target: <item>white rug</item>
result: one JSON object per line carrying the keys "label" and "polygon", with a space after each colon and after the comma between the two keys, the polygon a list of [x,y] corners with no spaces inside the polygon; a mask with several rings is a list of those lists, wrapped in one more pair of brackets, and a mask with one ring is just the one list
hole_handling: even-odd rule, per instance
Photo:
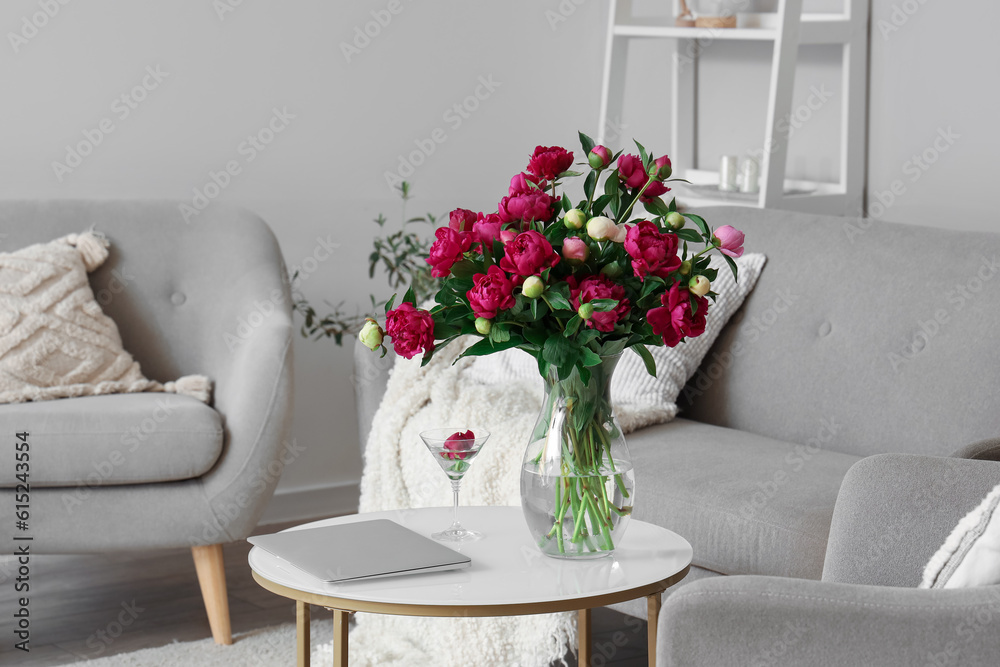
{"label": "white rug", "polygon": [[[90,667],[285,667],[295,664],[296,630],[294,623],[288,623],[234,635],[234,644],[230,646],[219,646],[210,638],[192,642],[176,643],[88,661],[64,663],[68,665],[85,664]],[[333,634],[332,614],[317,613],[311,624],[311,634],[313,639],[312,664],[321,667],[332,664],[332,641],[320,642]]]}

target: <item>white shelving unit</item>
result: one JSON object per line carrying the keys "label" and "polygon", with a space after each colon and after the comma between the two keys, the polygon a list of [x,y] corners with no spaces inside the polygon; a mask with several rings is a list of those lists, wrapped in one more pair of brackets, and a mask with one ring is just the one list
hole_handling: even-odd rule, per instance
{"label": "white shelving unit", "polygon": [[[603,135],[609,119],[622,117],[628,42],[633,39],[671,39],[675,43],[672,64],[672,120],[670,153],[673,164],[684,170],[676,174],[698,185],[718,185],[718,173],[687,167],[695,165],[698,109],[696,94],[698,42],[724,40],[773,42],[773,51],[766,124],[763,137],[764,156],[760,169],[760,191],[755,200],[712,193],[708,188],[692,189],[679,187],[678,202],[693,206],[734,204],[844,215],[855,212],[861,205],[864,186],[867,79],[868,0],[844,0],[843,14],[802,13],[802,0],[779,0],[775,28],[723,28],[675,27],[673,16],[662,19],[634,18],[630,0],[611,0],[602,89],[599,136]],[[842,46],[842,104],[840,142],[840,170],[838,183],[790,181],[785,178],[788,136],[781,133],[781,121],[790,115],[799,44],[829,44]],[[678,0],[674,0],[674,15],[678,15]]]}

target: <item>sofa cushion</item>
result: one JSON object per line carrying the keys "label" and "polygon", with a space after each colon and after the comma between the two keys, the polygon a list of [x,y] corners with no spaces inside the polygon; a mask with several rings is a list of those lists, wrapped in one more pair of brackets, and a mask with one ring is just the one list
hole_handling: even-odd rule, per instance
{"label": "sofa cushion", "polygon": [[840,482],[858,457],[822,449],[825,441],[830,441],[841,425],[835,422],[817,423],[814,437],[799,445],[679,418],[668,424],[650,427],[633,433],[627,440],[635,468],[636,484],[635,518],[664,526],[686,538],[694,548],[694,565],[725,574],[757,574],[819,579],[822,575],[827,539]]}
{"label": "sofa cushion", "polygon": [[[173,481],[197,477],[208,471],[220,457],[223,444],[223,428],[220,414],[199,400],[187,396],[158,393],[141,393],[82,397],[0,406],[0,429],[11,443],[15,433],[27,432],[30,449],[30,483],[35,487],[87,487]],[[8,488],[16,484],[12,443],[9,454],[0,458],[0,487]]]}

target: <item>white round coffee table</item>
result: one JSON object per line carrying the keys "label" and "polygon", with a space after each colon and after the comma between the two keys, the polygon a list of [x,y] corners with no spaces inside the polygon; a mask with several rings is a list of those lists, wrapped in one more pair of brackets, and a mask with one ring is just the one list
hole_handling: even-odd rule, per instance
{"label": "white round coffee table", "polygon": [[[255,546],[249,554],[249,562],[255,580],[264,588],[297,602],[297,665],[309,667],[309,603],[329,608],[334,612],[334,666],[348,665],[348,618],[353,611],[419,616],[507,616],[572,611],[579,611],[580,665],[590,664],[590,609],[647,596],[649,664],[655,665],[656,627],[662,592],[685,577],[692,559],[692,548],[684,538],[662,527],[632,519],[613,556],[590,560],[574,561],[546,557],[534,546],[519,507],[461,507],[462,524],[486,534],[482,540],[462,545],[458,550],[472,558],[470,568],[405,576],[407,586],[399,586],[399,577],[333,584],[322,582]],[[451,523],[451,508],[429,508],[359,514],[309,523],[289,529],[293,530],[375,519],[389,519],[427,536]]]}

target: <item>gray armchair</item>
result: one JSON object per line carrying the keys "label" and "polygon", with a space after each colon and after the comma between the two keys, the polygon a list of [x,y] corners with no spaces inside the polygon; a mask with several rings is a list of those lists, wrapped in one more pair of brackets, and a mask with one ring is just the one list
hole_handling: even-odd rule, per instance
{"label": "gray armchair", "polygon": [[839,492],[821,581],[759,576],[732,576],[701,580],[682,587],[665,600],[659,623],[658,664],[692,667],[725,667],[731,665],[836,665],[840,666],[997,665],[1000,658],[1000,586],[942,590],[917,590],[923,568],[961,518],[976,506],[1000,480],[1000,462],[894,454],[869,457],[852,466]]}
{"label": "gray armchair", "polygon": [[[31,536],[33,554],[105,552],[118,550],[191,547],[215,642],[232,643],[221,544],[246,538],[259,520],[291,452],[286,442],[291,416],[292,385],[290,300],[281,250],[266,223],[250,213],[214,205],[186,224],[176,202],[18,201],[0,203],[1,250],[13,250],[94,226],[111,240],[109,260],[89,277],[97,300],[118,325],[125,348],[139,361],[145,376],[165,383],[187,374],[205,374],[215,383],[212,406],[187,396],[161,393],[106,395],[0,406],[0,430],[6,434],[0,460],[0,541],[10,546],[14,533]],[[15,531],[13,433],[27,432],[30,445],[30,517],[28,531]]]}

